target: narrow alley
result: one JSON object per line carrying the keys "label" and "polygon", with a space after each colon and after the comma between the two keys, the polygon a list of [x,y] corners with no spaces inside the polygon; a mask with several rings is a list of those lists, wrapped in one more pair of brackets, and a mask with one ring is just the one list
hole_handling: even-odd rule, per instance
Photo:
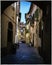
{"label": "narrow alley", "polygon": [[5,1],[7,2],[2,1],[1,4],[1,34],[2,32],[1,37],[1,64],[45,64],[43,63],[50,64],[51,62],[51,41],[50,37],[51,31],[50,32],[51,26],[51,11],[50,13],[51,9],[51,2],[49,1],[41,2],[43,1],[33,1],[35,2],[31,1],[23,1],[25,2],[21,1],[23,2],[19,1],[20,2],[16,1]]}
{"label": "narrow alley", "polygon": [[4,63],[9,64],[31,64],[36,63],[34,64],[39,64],[43,63],[43,59],[39,54],[36,48],[32,47],[30,47],[24,43],[20,43],[19,46],[19,48],[17,49],[15,54],[11,54],[6,56],[1,59],[3,64],[6,64]]}

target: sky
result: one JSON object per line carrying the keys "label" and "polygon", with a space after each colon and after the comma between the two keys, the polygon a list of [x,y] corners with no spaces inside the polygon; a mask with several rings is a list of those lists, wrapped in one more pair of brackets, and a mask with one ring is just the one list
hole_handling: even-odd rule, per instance
{"label": "sky", "polygon": [[20,2],[20,6],[21,18],[21,22],[25,22],[23,23],[27,22],[25,20],[25,13],[28,13],[30,8],[31,2]]}

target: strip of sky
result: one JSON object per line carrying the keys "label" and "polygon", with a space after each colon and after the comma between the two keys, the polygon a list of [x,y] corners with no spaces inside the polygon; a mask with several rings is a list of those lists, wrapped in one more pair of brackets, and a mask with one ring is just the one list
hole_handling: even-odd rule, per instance
{"label": "strip of sky", "polygon": [[21,22],[25,22],[24,23],[26,22],[25,17],[25,13],[28,13],[30,8],[31,2],[20,2],[20,6],[21,18]]}

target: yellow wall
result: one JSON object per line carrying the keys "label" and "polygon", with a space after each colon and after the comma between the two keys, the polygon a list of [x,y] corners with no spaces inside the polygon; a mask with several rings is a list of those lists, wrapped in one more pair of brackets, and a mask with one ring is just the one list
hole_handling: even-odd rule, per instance
{"label": "yellow wall", "polygon": [[[1,18],[2,22],[1,20],[2,26],[1,30],[2,29],[1,31],[2,35],[1,40],[2,38],[2,42],[1,47],[7,47],[7,33],[8,27],[8,23],[11,22],[13,26],[13,44],[15,40],[15,31],[16,25],[15,27],[16,23],[15,24],[16,20],[16,15],[13,15],[15,13],[16,14],[15,11],[13,11],[11,6],[9,6],[4,12],[2,15],[2,20]],[[14,16],[14,19],[12,19],[12,16]]]}
{"label": "yellow wall", "polygon": [[26,33],[26,43],[28,43],[29,45],[30,41],[30,33]]}
{"label": "yellow wall", "polygon": [[[4,12],[6,14],[15,22],[16,22],[16,11],[12,9],[14,8],[11,6],[10,6],[6,8]],[[15,19],[12,18],[13,16],[14,18]]]}

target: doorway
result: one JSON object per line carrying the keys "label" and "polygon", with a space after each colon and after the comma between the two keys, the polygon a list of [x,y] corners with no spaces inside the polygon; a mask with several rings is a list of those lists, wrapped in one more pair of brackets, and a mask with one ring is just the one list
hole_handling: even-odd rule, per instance
{"label": "doorway", "polygon": [[9,47],[13,42],[13,26],[11,22],[9,22],[8,25],[8,35],[7,33],[8,37],[7,35],[7,41]]}

